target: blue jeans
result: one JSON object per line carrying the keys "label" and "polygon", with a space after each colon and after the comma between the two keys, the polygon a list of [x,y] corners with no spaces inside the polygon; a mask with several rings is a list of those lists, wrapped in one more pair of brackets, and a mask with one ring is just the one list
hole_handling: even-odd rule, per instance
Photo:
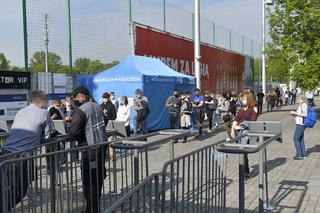
{"label": "blue jeans", "polygon": [[304,135],[305,127],[304,125],[300,125],[296,124],[296,126],[293,139],[295,144],[296,152],[296,156],[299,157],[306,157],[306,152],[304,139]]}

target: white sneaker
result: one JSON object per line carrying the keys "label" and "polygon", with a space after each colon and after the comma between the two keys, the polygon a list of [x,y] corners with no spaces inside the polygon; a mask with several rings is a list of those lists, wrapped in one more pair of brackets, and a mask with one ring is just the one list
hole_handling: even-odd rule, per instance
{"label": "white sneaker", "polygon": [[209,129],[208,128],[207,133],[212,133],[213,131]]}

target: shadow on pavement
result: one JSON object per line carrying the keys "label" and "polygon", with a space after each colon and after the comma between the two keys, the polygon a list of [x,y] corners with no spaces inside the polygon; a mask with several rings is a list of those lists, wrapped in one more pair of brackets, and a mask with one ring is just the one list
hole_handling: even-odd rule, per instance
{"label": "shadow on pavement", "polygon": [[307,156],[308,156],[313,153],[317,152],[320,153],[320,145],[318,145],[320,144],[316,145],[311,148],[307,150]]}
{"label": "shadow on pavement", "polygon": [[[281,166],[287,162],[287,159],[285,158],[278,158],[271,160],[267,161],[267,171],[268,173],[277,167]],[[259,165],[257,164],[250,167],[253,168],[253,169],[251,173],[252,174],[251,178],[252,178],[256,177],[259,173]]]}
{"label": "shadow on pavement", "polygon": [[[273,197],[270,201],[271,204],[277,208],[277,210],[273,212],[300,212],[301,207],[305,196],[308,189],[308,182],[302,181],[284,180],[279,183],[280,185],[277,191],[274,195]],[[296,204],[287,205],[285,200],[288,199],[288,201],[292,199],[290,198],[293,197],[293,196],[298,199],[294,199],[292,200],[297,200]],[[298,197],[296,193],[297,193],[300,192]],[[295,195],[292,194],[295,193]]]}

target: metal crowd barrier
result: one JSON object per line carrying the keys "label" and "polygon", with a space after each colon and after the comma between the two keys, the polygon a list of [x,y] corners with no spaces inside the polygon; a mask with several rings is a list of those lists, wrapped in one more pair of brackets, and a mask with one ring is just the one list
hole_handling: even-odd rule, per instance
{"label": "metal crowd barrier", "polygon": [[160,183],[159,181],[161,176],[158,172],[149,176],[142,181],[132,189],[124,196],[120,199],[103,213],[117,213],[122,212],[120,213],[133,212],[149,212],[160,213]]}
{"label": "metal crowd barrier", "polygon": [[[117,161],[110,160],[107,151],[110,142],[101,144],[75,148],[26,157],[8,160],[1,162],[0,167],[1,201],[0,212],[30,212],[70,212],[83,210],[87,205],[91,212],[95,212],[99,208],[105,209],[113,203],[133,186],[133,155],[127,150],[116,155]],[[145,162],[145,159],[139,159],[140,162]],[[63,161],[60,156],[64,156]],[[117,187],[113,183],[118,183]],[[99,192],[101,190],[101,197]]]}
{"label": "metal crowd barrier", "polygon": [[[245,213],[245,183],[244,160],[244,154],[250,154],[259,153],[259,212],[262,213],[266,210],[271,211],[273,210],[273,206],[270,205],[268,195],[268,186],[267,151],[266,147],[271,143],[277,140],[282,143],[282,130],[280,122],[249,122],[248,125],[249,126],[248,133],[235,138],[225,143],[219,144],[217,148],[219,152],[234,154],[239,154],[239,213]],[[239,142],[243,137],[248,137],[251,142],[250,144],[240,144]]]}
{"label": "metal crowd barrier", "polygon": [[117,201],[117,202],[103,213],[134,212],[212,212],[226,212],[225,208],[226,204],[226,184],[227,186],[226,171],[227,161],[226,154],[216,152],[216,145],[223,142],[218,142],[168,161],[164,165],[161,173],[153,174],[146,178],[132,189],[123,197]]}
{"label": "metal crowd barrier", "polygon": [[226,187],[227,183],[226,174],[227,158],[225,154],[216,152],[217,143],[218,144],[223,142],[218,142],[176,158],[165,163],[162,170],[161,205],[161,212],[225,212],[226,200]]}
{"label": "metal crowd barrier", "polygon": [[[174,139],[189,134],[186,132],[179,133],[172,131],[166,131],[124,139],[127,141],[138,143],[138,140],[145,145],[132,144],[128,146],[123,139],[113,141],[94,145],[74,148],[70,147],[64,150],[50,150],[50,152],[37,152],[33,149],[3,157],[0,166],[0,212],[60,212],[78,212],[88,207],[87,211],[96,212],[100,209],[106,209],[127,193],[135,185],[148,176],[148,147]],[[166,136],[153,142],[145,142],[144,140],[150,137],[159,135]],[[113,152],[110,152],[110,146],[115,143]],[[57,141],[46,144],[51,144],[58,145]],[[41,145],[39,149],[43,148]]]}

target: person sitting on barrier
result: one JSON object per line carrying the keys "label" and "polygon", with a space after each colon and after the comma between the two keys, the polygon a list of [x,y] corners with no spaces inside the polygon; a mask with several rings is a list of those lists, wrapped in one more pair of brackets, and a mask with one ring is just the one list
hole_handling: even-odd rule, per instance
{"label": "person sitting on barrier", "polygon": [[[170,128],[173,129],[179,129],[179,121],[181,106],[182,103],[181,102],[178,91],[175,88],[173,91],[173,95],[168,98],[165,104],[165,107],[168,108],[169,118],[170,124]],[[178,139],[176,139],[175,142],[178,142]]]}
{"label": "person sitting on barrier", "polygon": [[[30,93],[30,104],[24,108],[18,111],[14,119],[11,130],[7,139],[7,143],[3,145],[0,155],[8,154],[26,150],[37,146],[51,138],[52,128],[51,119],[49,114],[45,107],[47,100],[47,96],[42,90],[36,90]],[[28,174],[32,169],[32,162],[27,165],[27,161],[22,161],[21,163],[17,163],[6,170],[7,174],[0,174],[4,178],[8,178],[8,180],[3,179],[2,181],[11,185],[7,186],[5,190],[0,188],[0,192],[5,191],[7,202],[6,203],[0,203],[0,211],[4,210],[4,205],[6,205],[8,211],[21,201],[26,194],[30,179]]]}
{"label": "person sitting on barrier", "polygon": [[129,104],[127,96],[123,96],[121,99],[120,105],[118,109],[117,115],[117,119],[115,120],[125,122],[126,131],[127,135],[125,136],[129,137],[130,135],[130,122],[131,110],[131,106]]}
{"label": "person sitting on barrier", "polygon": [[142,90],[140,89],[138,89],[135,91],[136,97],[134,100],[134,105],[136,113],[135,122],[136,122],[135,126],[136,130],[136,134],[146,134],[147,132],[147,118],[150,111],[149,110],[148,101],[147,97],[144,96]]}
{"label": "person sitting on barrier", "polygon": [[102,99],[103,97],[103,102],[100,106],[103,112],[104,116],[105,125],[106,127],[109,121],[110,120],[116,120],[117,114],[116,108],[115,107],[110,98],[110,94],[106,92],[106,93],[103,94]]}
{"label": "person sitting on barrier", "polygon": [[[256,121],[258,116],[257,112],[257,108],[255,104],[254,98],[251,92],[246,92],[245,90],[240,96],[240,100],[242,104],[242,108],[240,110],[237,114],[233,122],[231,130],[231,134],[232,138],[236,137],[235,131],[238,130],[239,135],[242,134],[246,133],[247,129],[247,125],[245,123],[249,121]],[[245,173],[248,177],[250,173],[248,157],[246,153],[244,156],[245,162]],[[240,140],[241,145],[242,144],[248,144],[249,142],[249,137],[245,137]]]}
{"label": "person sitting on barrier", "polygon": [[297,97],[297,100],[299,104],[297,111],[291,111],[290,114],[296,116],[295,120],[296,124],[296,126],[293,138],[296,150],[296,154],[293,158],[293,159],[298,160],[302,160],[307,157],[306,148],[305,150],[304,133],[306,127],[304,124],[304,118],[307,117],[308,110],[308,106],[306,102],[305,103],[305,98],[303,94],[299,94]]}
{"label": "person sitting on barrier", "polygon": [[[181,115],[180,124],[182,129],[186,130],[190,130],[191,125],[192,125],[191,121],[192,105],[191,101],[189,99],[188,95],[184,94],[182,94],[181,97],[182,102],[181,109]],[[182,140],[182,143],[186,143],[187,141],[187,136],[184,136]]]}
{"label": "person sitting on barrier", "polygon": [[[103,112],[101,108],[97,103],[90,101],[90,95],[88,89],[84,87],[79,87],[74,90],[73,95],[76,108],[72,118],[70,131],[69,134],[73,140],[77,140],[79,146],[92,145],[107,142],[106,131]],[[86,201],[86,213],[96,213],[100,212],[100,201],[101,191],[106,174],[106,169],[104,165],[105,154],[107,147],[105,146],[97,146],[85,149],[84,149],[81,156],[82,158],[82,167],[81,167],[83,186],[83,194]]]}
{"label": "person sitting on barrier", "polygon": [[204,120],[205,116],[204,109],[204,100],[205,102],[204,96],[201,95],[200,90],[198,88],[194,90],[194,93],[191,98],[193,110],[195,115],[195,119],[196,125],[199,131],[197,136],[195,137],[199,140],[202,136],[202,124]]}

